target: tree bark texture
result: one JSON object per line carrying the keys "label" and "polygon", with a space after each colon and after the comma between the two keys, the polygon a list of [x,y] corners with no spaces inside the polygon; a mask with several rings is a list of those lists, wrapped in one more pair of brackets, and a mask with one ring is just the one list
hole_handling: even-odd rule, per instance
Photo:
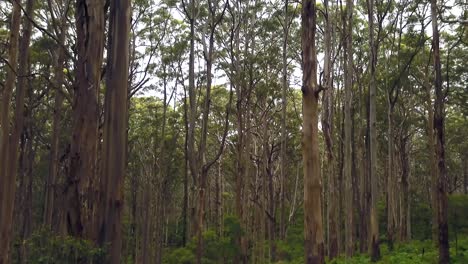
{"label": "tree bark texture", "polygon": [[129,59],[129,38],[131,15],[131,0],[123,0],[119,1],[111,1],[110,6],[107,65],[106,76],[106,88],[105,101],[102,168],[101,185],[101,213],[103,217],[100,223],[99,230],[99,239],[100,245],[108,245],[108,252],[105,263],[120,263],[120,259],[122,244],[122,233],[121,228],[123,204],[123,185],[125,173],[126,155],[127,100]]}
{"label": "tree bark texture", "polygon": [[309,264],[316,263],[324,263],[324,240],[322,218],[322,181],[320,173],[320,164],[318,134],[318,116],[319,94],[320,90],[317,84],[317,59],[315,43],[316,23],[316,8],[314,0],[302,0],[302,33],[301,38],[302,42],[303,72],[302,83],[303,123],[302,150],[304,173],[304,205],[305,263]]}
{"label": "tree bark texture", "polygon": [[98,104],[98,94],[101,82],[101,71],[104,42],[104,0],[93,1],[85,0],[76,0],[75,12],[77,39],[76,45],[78,56],[76,71],[75,96],[73,104],[72,123],[72,136],[70,150],[70,166],[64,189],[66,230],[68,234],[79,237],[85,236],[97,241],[95,228],[92,223],[93,210],[95,211],[98,183],[97,176],[98,119],[99,115]]}
{"label": "tree bark texture", "polygon": [[[25,13],[30,17],[23,19],[22,35],[19,44],[18,73],[15,73],[16,68],[10,69],[7,76],[7,81],[4,88],[1,118],[2,133],[0,151],[0,180],[2,191],[1,197],[0,220],[0,264],[10,263],[10,244],[13,236],[12,225],[15,196],[19,145],[25,118],[24,113],[25,109],[24,105],[25,101],[29,68],[29,48],[32,31],[32,24],[30,19],[34,19],[34,0],[27,0]],[[17,77],[17,82],[14,112],[12,123],[11,133],[8,132],[10,122],[8,117],[10,101],[15,77]],[[17,14],[20,2],[15,2],[13,9],[12,29],[10,37],[10,41],[17,42],[17,36],[14,31],[20,26],[15,24],[19,22],[19,14]],[[9,58],[12,63],[11,67],[15,67],[17,47],[16,43],[11,43]]]}
{"label": "tree bark texture", "polygon": [[444,132],[445,106],[445,96],[442,87],[442,79],[439,41],[438,20],[437,0],[431,0],[431,7],[432,29],[433,34],[432,39],[434,71],[435,75],[434,84],[435,89],[434,118],[434,126],[436,142],[437,172],[438,170],[437,192],[436,196],[438,202],[438,206],[437,210],[438,214],[438,225],[439,259],[440,264],[450,263],[448,229],[448,205],[447,188],[448,182],[445,159],[445,137]]}

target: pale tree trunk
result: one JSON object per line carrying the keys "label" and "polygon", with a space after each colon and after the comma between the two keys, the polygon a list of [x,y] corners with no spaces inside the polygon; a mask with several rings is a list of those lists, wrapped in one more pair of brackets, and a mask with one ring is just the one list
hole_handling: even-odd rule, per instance
{"label": "pale tree trunk", "polygon": [[[155,158],[154,163],[154,170],[156,186],[157,193],[155,201],[156,211],[156,216],[155,247],[155,263],[161,263],[163,250],[163,243],[164,221],[167,201],[169,200],[167,196],[167,172],[168,162],[166,158],[166,144],[165,139],[166,135],[167,111],[168,106],[167,97],[167,77],[162,77],[163,89],[163,107],[160,139],[158,143],[157,135],[154,139],[154,154]],[[163,66],[163,75],[166,76],[166,66]],[[155,120],[157,120],[157,111],[155,111]]]}
{"label": "pale tree trunk", "polygon": [[325,45],[324,68],[324,93],[322,98],[323,102],[322,128],[324,133],[326,148],[326,153],[325,170],[328,175],[328,200],[329,204],[328,209],[328,255],[330,259],[337,257],[339,253],[338,242],[339,238],[338,234],[339,226],[338,216],[339,210],[338,174],[336,173],[335,168],[336,163],[333,151],[333,120],[334,116],[333,95],[333,87],[332,72],[333,68],[332,61],[332,40],[333,28],[329,10],[329,0],[324,0],[325,12],[325,30],[324,37]]}
{"label": "pale tree trunk", "polygon": [[369,176],[371,189],[370,194],[370,240],[369,249],[372,261],[374,262],[380,259],[379,234],[379,225],[377,208],[378,192],[377,158],[377,146],[376,123],[376,76],[377,50],[374,35],[374,0],[367,0],[367,4],[369,24],[369,44],[371,53],[369,64],[370,71],[369,94],[369,116],[368,120],[369,138]]}
{"label": "pale tree trunk", "polygon": [[437,0],[431,0],[431,7],[432,29],[433,34],[432,38],[433,54],[433,59],[435,75],[435,94],[436,96],[434,106],[434,127],[436,139],[436,149],[437,163],[438,179],[437,183],[438,219],[439,260],[439,263],[450,263],[448,231],[448,205],[447,188],[448,180],[446,171],[445,156],[445,142],[444,127],[445,111],[444,104],[445,96],[442,87],[442,80],[440,56],[438,23],[437,18]]}
{"label": "pale tree trunk", "polygon": [[[20,56],[18,62],[19,67],[17,74],[18,79],[16,90],[15,104],[13,120],[13,125],[10,137],[8,138],[9,119],[8,114],[9,100],[11,96],[11,90],[14,84],[14,75],[10,78],[13,78],[11,86],[6,86],[4,90],[4,101],[6,105],[6,115],[2,117],[3,123],[6,133],[3,133],[2,151],[0,155],[1,163],[0,179],[2,179],[3,192],[0,211],[1,211],[0,233],[2,238],[0,244],[0,264],[11,262],[9,250],[13,233],[12,226],[15,197],[18,159],[18,154],[20,139],[23,129],[25,116],[24,115],[25,107],[24,107],[27,85],[27,80],[29,72],[29,49],[32,27],[30,19],[34,19],[34,0],[28,0],[26,4],[26,11],[29,18],[24,18],[22,36],[19,45],[19,52]],[[10,57],[11,61],[16,60],[14,55]],[[13,38],[15,39],[14,32],[11,32]],[[16,50],[10,49],[10,52],[16,52]],[[10,76],[7,76],[7,81],[9,81]],[[14,3],[14,9],[18,8]]]}
{"label": "pale tree trunk", "polygon": [[195,134],[196,118],[198,114],[196,100],[197,99],[195,83],[195,28],[196,20],[199,14],[199,7],[196,0],[190,0],[189,3],[182,1],[185,13],[190,25],[189,57],[188,90],[188,98],[187,111],[187,132],[186,136],[187,144],[186,148],[187,150],[187,161],[193,184],[191,189],[192,199],[192,204],[190,210],[190,217],[192,221],[190,230],[187,234],[187,238],[197,234],[197,221],[195,205],[195,201],[197,201],[195,187],[198,185],[199,165],[197,161],[197,155],[195,147]]}
{"label": "pale tree trunk", "polygon": [[315,43],[316,23],[316,11],[315,0],[302,0],[302,34],[301,38],[302,42],[303,72],[302,82],[303,106],[303,122],[302,151],[304,171],[304,209],[305,263],[309,264],[314,263],[324,263],[324,241],[322,219],[322,181],[320,173],[320,164],[318,134],[318,115],[319,95],[320,89],[317,84],[317,59]]}
{"label": "pale tree trunk", "polygon": [[344,61],[345,81],[344,118],[344,184],[345,188],[344,192],[345,196],[345,241],[346,247],[345,251],[347,257],[351,257],[354,253],[354,245],[353,230],[354,226],[353,219],[353,191],[352,168],[352,119],[352,97],[353,75],[353,65],[352,38],[353,0],[347,0],[346,5],[346,17],[344,25],[344,48],[345,56]]}
{"label": "pale tree trunk", "polygon": [[126,154],[127,100],[128,81],[129,55],[129,35],[130,29],[131,7],[130,0],[123,0],[121,1],[111,1],[110,5],[108,53],[107,58],[105,107],[104,118],[104,125],[102,161],[101,192],[101,204],[100,208],[103,212],[99,228],[99,239],[100,245],[108,244],[108,254],[104,263],[120,263],[122,240],[121,222],[123,207],[123,185],[126,165]]}

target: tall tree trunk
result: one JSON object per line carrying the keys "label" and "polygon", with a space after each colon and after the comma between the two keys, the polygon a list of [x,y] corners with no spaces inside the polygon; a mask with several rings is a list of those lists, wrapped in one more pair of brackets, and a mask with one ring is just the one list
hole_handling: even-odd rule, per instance
{"label": "tall tree trunk", "polygon": [[[198,207],[196,231],[197,235],[197,263],[201,264],[203,249],[202,233],[204,225],[205,216],[206,196],[207,187],[209,187],[208,180],[208,175],[210,167],[218,160],[221,155],[223,150],[228,127],[228,123],[229,109],[226,113],[226,121],[222,144],[217,154],[213,160],[207,161],[207,156],[206,158],[209,116],[211,107],[212,72],[215,32],[216,28],[223,18],[227,5],[227,3],[220,15],[216,13],[218,6],[210,0],[208,1],[209,9],[209,32],[203,32],[203,46],[207,70],[206,71],[206,87],[205,100],[202,114],[201,137],[198,151],[197,166],[197,174],[199,177]],[[208,46],[205,41],[205,33],[208,33]]]}
{"label": "tall tree trunk", "polygon": [[282,108],[281,131],[280,164],[280,177],[281,181],[280,198],[280,238],[285,239],[286,221],[285,196],[285,190],[286,178],[285,174],[286,164],[286,142],[287,138],[286,131],[286,118],[287,96],[288,81],[287,74],[287,49],[289,29],[288,7],[289,1],[285,0],[284,13],[283,31],[282,64]]}
{"label": "tall tree trunk", "polygon": [[[435,245],[438,245],[438,219],[437,221],[438,213],[437,187],[438,175],[435,145],[434,120],[434,110],[432,101],[431,90],[431,85],[428,77],[426,77],[424,81],[425,82],[426,98],[426,106],[428,114],[427,119],[427,139],[429,158],[429,162],[431,189],[432,222],[431,230],[432,232],[432,239]],[[425,73],[429,74],[429,69],[427,68]]]}
{"label": "tall tree trunk", "polygon": [[[21,215],[23,219],[22,222],[21,233],[21,237],[22,241],[26,241],[30,236],[33,228],[33,224],[32,220],[33,216],[33,171],[35,155],[35,149],[33,148],[33,144],[34,136],[32,128],[31,119],[26,122],[30,124],[25,125],[25,129],[24,134],[26,134],[25,139],[26,141],[24,161],[23,175],[25,184],[24,185],[24,198],[23,202],[21,206],[23,207]],[[28,263],[28,248],[26,244],[22,242],[21,255],[21,259],[22,263]],[[31,111],[27,115],[29,120],[31,117]]]}
{"label": "tall tree trunk", "polygon": [[445,156],[445,140],[444,129],[445,110],[444,106],[445,96],[442,87],[442,78],[440,57],[439,38],[438,23],[437,19],[438,15],[437,6],[437,0],[431,0],[432,33],[433,59],[435,75],[434,85],[435,89],[435,101],[434,105],[435,109],[434,114],[434,127],[436,138],[436,145],[438,180],[437,191],[438,209],[438,229],[439,251],[439,263],[450,263],[448,232],[448,207],[447,186],[448,180],[446,171]]}
{"label": "tall tree trunk", "polygon": [[[32,28],[32,24],[30,19],[34,19],[34,0],[28,0],[26,4],[26,11],[28,18],[23,18],[23,30],[21,39],[19,45],[19,52],[20,56],[18,62],[19,67],[17,72],[18,82],[17,82],[12,132],[8,137],[9,124],[8,111],[10,98],[14,83],[15,72],[16,68],[10,69],[7,77],[7,81],[3,93],[3,103],[6,105],[1,114],[5,116],[1,117],[2,123],[1,122],[3,132],[0,159],[0,176],[2,187],[1,205],[0,234],[2,238],[0,244],[0,264],[5,264],[10,262],[9,255],[10,244],[13,233],[12,229],[13,213],[15,198],[18,157],[20,138],[23,131],[24,122],[25,100],[29,67],[29,48]],[[10,54],[11,67],[15,67],[16,53],[17,52],[15,43],[11,43]],[[17,37],[14,31],[17,25],[12,25],[12,28],[10,41],[15,42]],[[18,14],[15,14],[18,3],[14,4],[12,24],[17,23],[16,19]]]}
{"label": "tall tree trunk", "polygon": [[329,10],[329,0],[324,0],[325,12],[325,20],[326,24],[324,36],[325,46],[324,69],[324,93],[322,98],[324,113],[322,116],[322,125],[326,147],[326,157],[325,170],[328,175],[328,200],[329,204],[328,209],[328,231],[328,255],[331,260],[339,255],[338,243],[339,238],[338,233],[339,227],[338,216],[339,204],[338,179],[338,175],[335,170],[335,159],[333,151],[333,120],[334,116],[333,95],[333,87],[332,72],[333,68],[332,61],[332,40],[333,28]]}
{"label": "tall tree trunk", "polygon": [[129,38],[131,15],[131,7],[130,0],[123,0],[121,1],[111,1],[110,5],[110,9],[107,64],[106,77],[106,88],[104,121],[103,148],[101,186],[103,194],[101,198],[101,210],[103,210],[103,217],[100,223],[99,232],[99,239],[100,245],[108,244],[108,254],[105,263],[120,263],[122,243],[121,221],[123,206],[123,185],[125,173],[126,155],[127,100],[129,57]]}
{"label": "tall tree trunk", "polygon": [[370,196],[370,190],[368,174],[368,150],[367,152],[368,142],[367,129],[365,123],[366,111],[367,105],[364,103],[366,102],[363,83],[358,80],[359,101],[358,99],[359,119],[358,126],[359,126],[357,150],[358,161],[359,187],[360,189],[359,198],[359,219],[357,220],[359,227],[359,249],[360,253],[366,253],[369,246],[369,221],[368,217],[370,212],[369,200]]}
{"label": "tall tree trunk", "polygon": [[347,0],[346,5],[346,14],[344,34],[344,48],[345,56],[344,61],[345,82],[344,117],[344,182],[345,188],[344,192],[345,196],[345,232],[346,256],[351,257],[354,253],[354,244],[353,231],[354,227],[353,218],[353,190],[352,167],[352,108],[352,97],[353,75],[353,65],[352,38],[353,0]]}
{"label": "tall tree trunk", "polygon": [[401,171],[401,181],[400,186],[401,184],[400,195],[401,199],[400,214],[400,240],[405,243],[409,238],[409,228],[408,223],[410,223],[409,218],[410,218],[409,214],[409,208],[410,204],[409,199],[409,175],[410,165],[408,149],[408,143],[409,135],[400,135],[400,149]]}
{"label": "tall tree trunk", "polygon": [[[52,219],[54,208],[54,201],[56,190],[56,179],[59,168],[59,148],[60,126],[62,111],[63,96],[62,91],[62,87],[64,80],[64,71],[63,73],[65,58],[65,52],[62,47],[57,50],[57,58],[54,76],[55,77],[54,82],[55,89],[54,94],[54,105],[52,127],[51,145],[49,163],[49,169],[46,183],[44,213],[43,224],[48,228],[52,228]],[[63,14],[62,20],[60,24],[61,31],[58,40],[61,47],[65,41],[66,28],[65,26],[67,14]]]}
{"label": "tall tree trunk", "polygon": [[0,264],[7,264],[9,259],[9,253],[11,226],[11,221],[8,214],[7,214],[13,207],[10,200],[7,196],[11,186],[15,185],[7,171],[8,158],[7,154],[8,150],[10,122],[9,117],[10,103],[15,83],[17,66],[18,47],[21,15],[19,2],[14,1],[10,26],[10,31],[8,57],[8,64],[6,67],[6,78],[1,96],[0,113],[0,237],[3,237],[0,240]]}
{"label": "tall tree trunk", "polygon": [[184,126],[185,130],[184,145],[184,177],[183,184],[184,192],[183,197],[182,216],[183,220],[182,233],[182,246],[186,246],[187,241],[189,238],[188,217],[189,199],[189,168],[190,170],[189,161],[188,141],[189,133],[188,108],[187,99],[187,93],[184,85],[183,109],[184,111]]}
{"label": "tall tree trunk", "polygon": [[[3,165],[6,161],[7,144],[9,139],[9,135],[10,123],[9,119],[10,103],[15,84],[17,67],[18,63],[17,62],[19,43],[21,16],[21,9],[20,5],[21,1],[12,1],[13,5],[10,26],[10,33],[8,49],[8,64],[5,66],[6,78],[1,94],[0,115],[0,138],[1,142],[0,149],[0,162],[2,162],[0,168],[4,169],[7,167]],[[2,188],[6,187],[5,183],[2,182]],[[2,189],[1,195],[5,193],[4,189]],[[6,200],[1,196],[1,202]],[[1,181],[6,180],[2,176]]]}
{"label": "tall tree trunk", "polygon": [[150,224],[151,220],[150,218],[152,214],[153,210],[152,210],[150,190],[151,182],[149,178],[149,173],[146,177],[145,182],[143,188],[143,202],[144,208],[143,206],[142,233],[142,251],[141,255],[142,260],[141,264],[149,264],[150,262],[149,258],[150,254],[150,249],[149,251],[150,243],[150,239],[151,231]]}
{"label": "tall tree trunk", "polygon": [[317,59],[315,43],[316,23],[316,11],[315,0],[302,0],[302,38],[303,75],[302,79],[303,109],[303,126],[302,149],[304,172],[304,203],[305,263],[309,264],[314,263],[324,263],[324,244],[322,218],[322,181],[320,173],[320,164],[318,134],[318,113],[319,95],[320,89],[317,84]]}
{"label": "tall tree trunk", "polygon": [[71,235],[81,237],[85,231],[87,236],[97,239],[90,218],[95,202],[90,196],[99,183],[95,182],[97,171],[98,120],[99,113],[98,106],[98,92],[100,88],[100,80],[104,41],[104,0],[93,1],[76,0],[75,15],[77,31],[77,45],[78,59],[76,67],[76,73],[75,96],[73,106],[72,123],[72,139],[70,149],[70,164],[69,173],[65,183],[64,194],[65,204],[65,214],[67,233]]}
{"label": "tall tree trunk", "polygon": [[377,146],[376,123],[376,76],[377,50],[374,35],[374,0],[367,0],[367,4],[369,25],[369,44],[371,53],[369,65],[370,70],[369,72],[370,76],[369,89],[369,116],[368,120],[369,138],[369,175],[371,189],[370,194],[370,240],[369,249],[372,261],[375,262],[380,258],[379,235],[379,225],[377,208],[378,192],[377,158]]}
{"label": "tall tree trunk", "polygon": [[395,175],[394,146],[393,123],[393,119],[394,105],[391,100],[391,96],[389,93],[387,98],[388,104],[388,111],[387,115],[388,129],[387,138],[388,136],[388,145],[387,184],[387,237],[389,248],[389,250],[393,250],[394,243],[397,224],[396,215],[397,215],[396,194],[396,182]]}

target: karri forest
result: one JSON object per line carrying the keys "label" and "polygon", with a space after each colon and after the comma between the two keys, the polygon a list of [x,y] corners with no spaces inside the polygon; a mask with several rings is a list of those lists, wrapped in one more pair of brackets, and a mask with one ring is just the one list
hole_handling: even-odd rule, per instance
{"label": "karri forest", "polygon": [[457,0],[0,0],[0,264],[352,264],[369,263],[392,264],[468,264],[468,2]]}

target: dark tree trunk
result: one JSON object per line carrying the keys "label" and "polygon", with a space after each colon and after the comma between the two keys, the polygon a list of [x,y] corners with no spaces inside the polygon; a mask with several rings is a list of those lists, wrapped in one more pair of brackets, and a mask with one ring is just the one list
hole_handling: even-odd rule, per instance
{"label": "dark tree trunk", "polygon": [[[8,138],[9,123],[8,112],[9,102],[16,74],[14,72],[10,72],[14,76],[7,76],[7,82],[10,82],[9,78],[13,78],[12,83],[6,83],[3,93],[3,99],[7,109],[2,109],[2,129],[3,133],[0,149],[0,176],[2,188],[0,214],[0,264],[5,264],[10,262],[9,255],[10,244],[13,234],[12,226],[15,197],[19,146],[21,134],[23,133],[24,125],[25,100],[27,87],[27,77],[29,73],[29,48],[32,31],[32,26],[31,19],[34,19],[34,0],[28,0],[26,3],[26,11],[28,18],[23,18],[23,30],[19,46],[18,74],[13,121],[13,125],[10,136]],[[11,36],[10,40],[14,42],[17,37],[15,34],[17,19],[16,14],[18,6],[14,4],[12,27]],[[13,42],[10,51],[10,59],[13,68],[16,64],[16,53],[16,46]],[[3,117],[3,110],[6,110],[6,115]]]}
{"label": "dark tree trunk", "polygon": [[445,160],[445,141],[444,128],[445,110],[444,106],[445,96],[442,87],[442,78],[440,57],[439,38],[438,23],[437,19],[438,15],[437,6],[437,0],[431,0],[431,8],[432,28],[433,36],[432,40],[433,52],[433,58],[435,77],[435,81],[434,85],[435,89],[434,118],[434,127],[436,138],[436,150],[438,174],[437,196],[438,204],[438,230],[439,252],[439,263],[441,264],[450,263],[448,231],[448,204],[447,189],[448,181]]}
{"label": "dark tree trunk", "polygon": [[98,92],[100,88],[101,67],[103,54],[104,38],[104,0],[98,0],[91,2],[84,0],[76,0],[75,15],[77,31],[77,48],[78,58],[76,70],[75,96],[73,106],[72,123],[72,136],[70,150],[70,165],[68,177],[65,182],[64,194],[65,204],[65,217],[67,233],[74,236],[81,237],[85,235],[93,240],[97,240],[97,233],[91,219],[96,205],[96,199],[90,196],[96,196],[96,189],[99,184],[96,180],[97,170],[98,120],[99,115],[98,104]]}

